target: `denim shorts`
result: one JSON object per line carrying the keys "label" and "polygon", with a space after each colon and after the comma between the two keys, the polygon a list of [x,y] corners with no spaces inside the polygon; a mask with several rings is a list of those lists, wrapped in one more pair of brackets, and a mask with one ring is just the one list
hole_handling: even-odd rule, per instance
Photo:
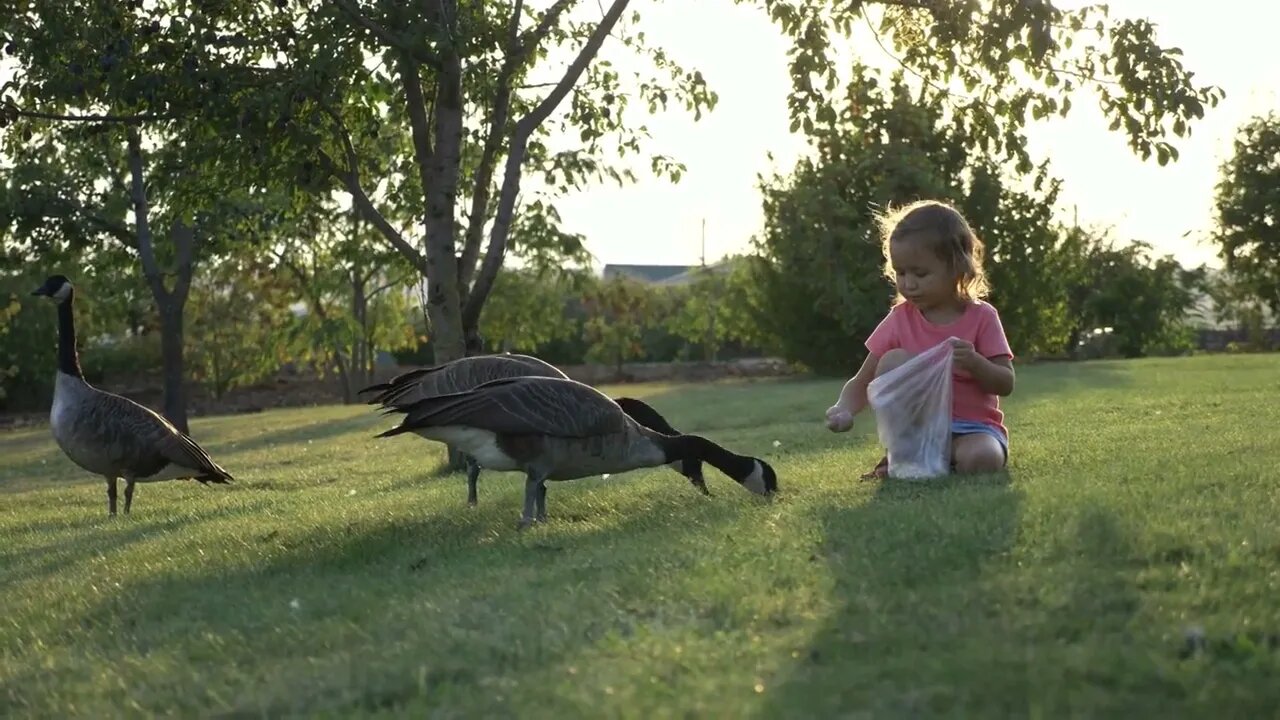
{"label": "denim shorts", "polygon": [[952,435],[960,435],[978,433],[985,433],[996,439],[1003,449],[1006,463],[1008,459],[1008,441],[1004,434],[996,427],[987,423],[969,420],[953,419],[951,425]]}

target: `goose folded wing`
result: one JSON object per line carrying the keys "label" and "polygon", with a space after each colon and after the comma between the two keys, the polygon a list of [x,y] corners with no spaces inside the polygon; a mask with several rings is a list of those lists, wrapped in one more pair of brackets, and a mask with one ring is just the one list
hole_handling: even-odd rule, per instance
{"label": "goose folded wing", "polygon": [[195,473],[222,476],[228,475],[202,448],[163,417],[151,410],[121,397],[105,396],[104,401],[105,407],[119,428],[115,442],[121,453],[137,458],[148,456],[152,459],[165,461],[191,470]]}
{"label": "goose folded wing", "polygon": [[612,400],[590,387],[566,380],[524,377],[489,382],[472,391],[422,400],[408,411],[404,425],[410,428],[453,425],[474,427],[507,434],[535,434],[562,437],[587,437],[624,431],[627,418]]}

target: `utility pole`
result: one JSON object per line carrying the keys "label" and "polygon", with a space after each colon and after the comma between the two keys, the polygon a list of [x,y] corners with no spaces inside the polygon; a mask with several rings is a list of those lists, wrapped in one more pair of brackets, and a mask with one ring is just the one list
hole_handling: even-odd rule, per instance
{"label": "utility pole", "polygon": [[706,268],[705,242],[706,238],[706,221],[704,217],[701,221],[701,240],[700,263],[702,267]]}
{"label": "utility pole", "polygon": [[708,298],[708,320],[707,333],[704,341],[705,345],[706,360],[713,363],[716,359],[715,336],[715,330],[718,299],[715,286],[710,271],[707,267],[706,262],[705,244],[706,236],[706,221],[704,217],[701,222],[701,273],[706,281],[710,283],[709,290],[711,294]]}

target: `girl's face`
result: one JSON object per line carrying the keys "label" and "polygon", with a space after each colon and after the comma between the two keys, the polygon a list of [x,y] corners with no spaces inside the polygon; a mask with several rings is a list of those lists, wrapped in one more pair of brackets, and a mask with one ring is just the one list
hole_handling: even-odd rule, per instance
{"label": "girl's face", "polygon": [[914,305],[923,311],[946,307],[957,302],[957,278],[944,259],[940,258],[917,239],[908,236],[890,244],[890,259],[896,274],[896,285],[899,292]]}

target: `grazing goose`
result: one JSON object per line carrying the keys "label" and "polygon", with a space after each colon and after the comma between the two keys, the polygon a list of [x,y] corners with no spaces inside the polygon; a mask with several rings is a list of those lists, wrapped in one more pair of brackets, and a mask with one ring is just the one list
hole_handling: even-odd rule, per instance
{"label": "grazing goose", "polygon": [[[667,422],[665,418],[649,405],[638,399],[626,397],[620,397],[614,399],[627,415],[649,429],[668,435],[680,435],[678,431]],[[687,458],[670,463],[671,468],[688,478],[693,485],[705,495],[711,495],[706,486],[702,471],[702,461],[697,458]]]}
{"label": "grazing goose", "polygon": [[[377,392],[368,404],[380,404],[383,409],[402,412],[412,404],[427,397],[466,391],[492,380],[528,376],[567,378],[565,374],[553,365],[533,356],[506,353],[498,355],[487,355],[466,357],[433,367],[408,371],[386,382],[364,388],[357,393]],[[655,409],[643,402],[629,398],[622,398],[617,401],[634,420],[651,429],[669,435],[679,434]],[[704,494],[709,496],[702,473],[700,460],[672,462],[671,467],[686,477]],[[468,506],[475,506],[478,500],[477,485],[481,466],[473,456],[463,453],[467,468]]]}
{"label": "grazing goose", "polygon": [[357,394],[378,393],[368,402],[386,407],[403,407],[425,397],[466,391],[491,380],[521,376],[568,377],[560,369],[536,357],[520,354],[501,354],[470,356],[431,367],[415,369],[403,373],[384,383],[375,384],[359,390]]}
{"label": "grazing goose", "polygon": [[[401,374],[384,383],[375,384],[360,390],[357,394],[377,392],[368,404],[377,404],[388,410],[402,411],[413,403],[428,397],[454,393],[469,390],[491,380],[527,376],[566,378],[565,374],[553,365],[533,356],[505,353],[507,354],[471,356],[432,367],[416,369]],[[467,470],[468,506],[476,506],[478,499],[477,485],[481,466],[472,455],[463,453]]]}
{"label": "grazing goose", "polygon": [[565,480],[668,464],[689,459],[706,461],[756,494],[767,495],[777,490],[776,473],[766,461],[733,453],[697,435],[668,435],[646,428],[626,413],[618,403],[589,385],[564,378],[524,377],[490,381],[467,391],[424,398],[403,409],[405,416],[400,425],[376,435],[383,438],[408,433],[454,445],[477,459],[482,466],[496,470],[523,471],[526,475],[525,502],[518,528],[546,518],[546,480]]}
{"label": "grazing goose", "polygon": [[74,287],[63,275],[53,275],[32,295],[50,297],[58,306],[59,333],[58,360],[51,414],[52,435],[63,452],[83,469],[106,478],[109,516],[116,515],[118,478],[126,480],[124,513],[130,513],[135,483],[179,479],[193,479],[203,483],[229,483],[233,477],[212,460],[200,446],[157,413],[126,398],[92,387],[84,379],[79,365],[73,316]]}

